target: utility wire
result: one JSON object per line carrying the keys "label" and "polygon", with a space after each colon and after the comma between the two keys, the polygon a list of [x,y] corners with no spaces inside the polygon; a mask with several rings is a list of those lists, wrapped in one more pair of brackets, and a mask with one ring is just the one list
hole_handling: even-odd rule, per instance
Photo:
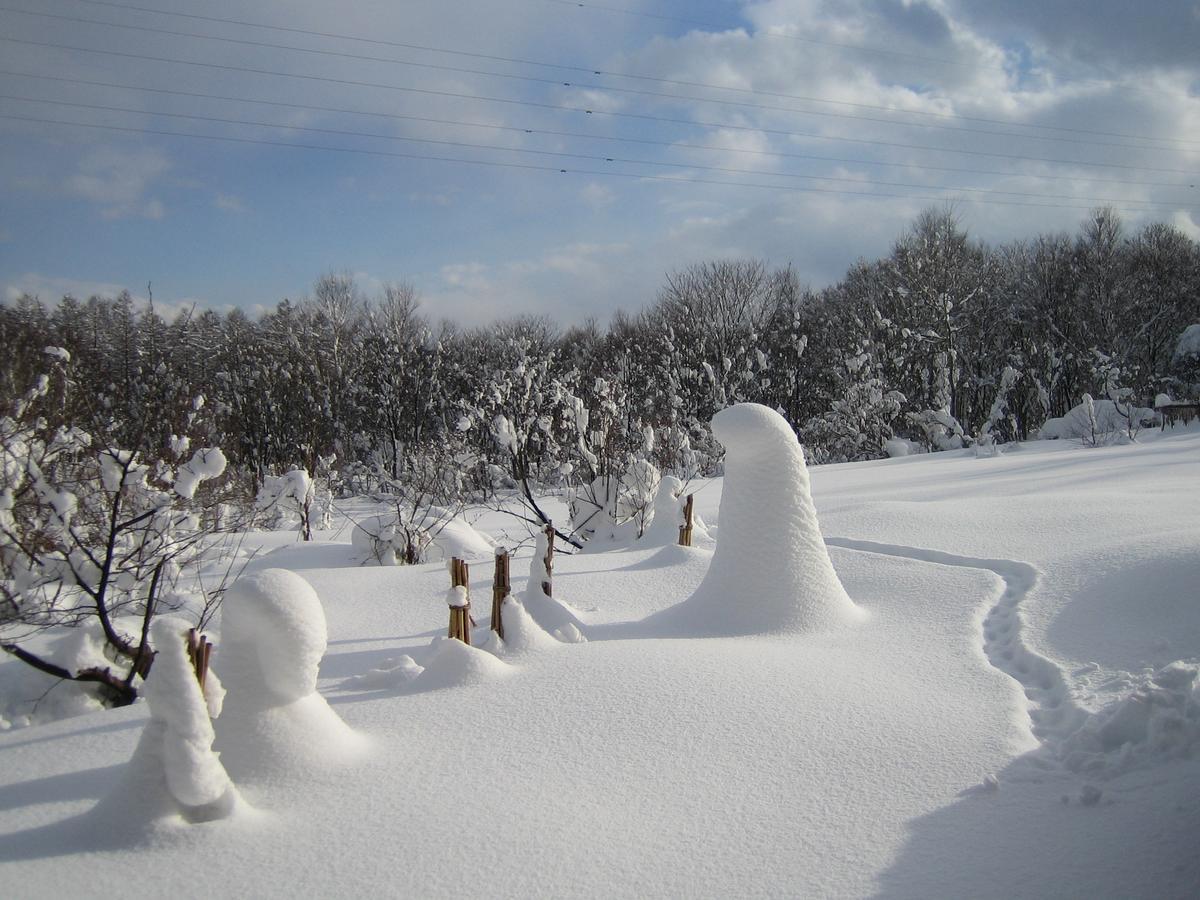
{"label": "utility wire", "polygon": [[[670,176],[572,168],[562,168],[522,163],[472,159],[371,149],[330,146],[206,134],[72,121],[0,113],[0,119],[122,132],[245,144],[424,161],[444,162],[485,167],[603,177],[611,177],[689,185],[699,184],[803,193],[810,193],[883,199],[915,200],[933,203],[943,202],[948,198],[940,197],[800,186],[788,184],[767,184],[699,178],[683,178]],[[1091,210],[1094,206],[1082,204],[1052,204],[985,198],[977,198],[978,203],[1033,208]],[[1132,212],[1143,211],[1124,207]]]}
{"label": "utility wire", "polygon": [[[91,5],[200,20],[274,29],[309,35],[361,41],[383,45],[407,47],[413,45],[331,32],[315,31],[191,13],[182,13],[106,0],[77,0],[77,2]],[[786,35],[773,32],[758,32],[760,36],[798,41],[811,44],[911,59],[920,61],[971,69],[983,68],[998,71],[1007,71],[1001,66],[984,66],[865,45],[857,45],[795,35]],[[694,19],[645,12],[569,0],[545,0],[574,8],[610,12],[645,18],[700,26],[713,31],[722,32],[730,30],[726,25]],[[555,66],[603,74],[596,70],[562,66]],[[501,57],[484,57],[507,61],[523,61],[505,59]],[[623,77],[637,78],[646,76],[628,75]]]}
{"label": "utility wire", "polygon": [[1085,201],[1094,206],[1104,204],[1135,204],[1142,206],[1177,209],[1177,203],[1109,198],[1083,198],[1067,195],[956,186],[928,185],[773,171],[764,171],[707,165],[523,148],[438,139],[413,137],[381,133],[284,124],[211,116],[155,111],[134,108],[0,94],[0,99],[37,103],[109,112],[118,112],[225,124],[308,132],[343,137],[357,137],[467,149],[505,152],[538,156],[676,169],[758,177],[780,177],[815,181],[895,188],[1034,198]]}
{"label": "utility wire", "polygon": [[190,66],[226,71],[268,75],[326,83],[476,100],[562,111],[578,112],[590,115],[680,124],[692,127],[708,127],[759,133],[840,141],[872,145],[1076,166],[1152,172],[1166,174],[1195,175],[1190,170],[1096,162],[968,150],[849,137],[831,137],[818,134],[667,117],[648,114],[625,113],[507,98],[500,98],[375,82],[285,72],[234,65],[203,62],[31,40],[0,35],[0,41],[32,46]]}
{"label": "utility wire", "polygon": [[[1072,144],[1086,143],[1083,139],[949,125],[932,122],[909,122],[888,118],[851,113],[796,109],[792,107],[622,87],[468,68],[442,64],[399,59],[239,38],[224,37],[148,26],[115,23],[92,19],[0,6],[0,11],[126,30],[292,52],[466,74],[584,90],[594,90],[677,101],[715,104],[729,107],[879,123],[891,126],[935,129],[954,132]],[[1163,152],[1175,152],[1174,148],[1089,140],[1088,145]],[[827,102],[805,97],[792,98],[810,102]],[[1123,135],[1128,138],[1139,139],[1137,135]],[[1018,123],[1018,127],[1038,127],[1025,125]]]}
{"label": "utility wire", "polygon": [[[876,46],[841,42],[804,36],[767,31],[758,31],[757,35],[773,38],[868,53],[874,53],[909,60],[967,69],[973,71],[980,69],[1008,74],[1008,70],[1004,66],[984,65],[919,54]],[[711,30],[722,31],[730,30],[728,25],[691,18],[646,12],[594,3],[579,2],[575,0],[545,0],[545,2],[574,8],[614,13],[629,16],[696,26]],[[1108,86],[1113,80],[1110,74],[1107,80],[1084,78],[1075,78],[1069,80]],[[79,2],[101,2],[101,0],[79,0]],[[115,3],[104,3],[103,5],[121,6]]]}
{"label": "utility wire", "polygon": [[503,131],[526,134],[644,145],[662,147],[847,164],[1004,177],[1050,178],[1056,181],[1123,186],[1186,188],[1190,185],[1174,182],[1164,182],[1086,178],[1058,175],[1033,175],[1017,172],[894,162],[799,153],[617,136],[431,117],[297,103],[239,96],[232,96],[21,72],[0,69],[0,76],[21,77],[70,84],[119,89],[173,96],[268,106],[309,111]]}
{"label": "utility wire", "polygon": [[[157,15],[334,39],[502,62],[571,71],[603,76],[769,97],[843,106],[926,117],[976,122],[1011,127],[1030,128],[1094,136],[1126,138],[1195,145],[1200,142],[1186,139],[1151,137],[1136,134],[1075,128],[1053,125],[1012,122],[1000,119],[921,110],[903,110],[890,106],[799,95],[755,89],[733,87],[703,82],[611,71],[592,66],[576,66],[475,52],[333,32],[322,31],[192,13],[186,13],[102,0],[75,0],[80,3],[123,10],[152,13]],[[15,10],[32,14],[25,10]]]}

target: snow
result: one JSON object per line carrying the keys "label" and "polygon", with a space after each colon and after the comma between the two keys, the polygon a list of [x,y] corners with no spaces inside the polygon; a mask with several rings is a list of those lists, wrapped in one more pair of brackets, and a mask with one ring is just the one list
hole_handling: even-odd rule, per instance
{"label": "snow", "polygon": [[1188,326],[1181,334],[1176,345],[1172,359],[1177,363],[1191,356],[1200,356],[1200,322]]}
{"label": "snow", "polygon": [[[674,476],[668,475],[661,478],[654,496],[653,505],[653,514],[639,543],[643,546],[661,546],[678,544],[680,526],[685,525],[685,515],[684,511],[687,491],[682,481]],[[698,545],[711,539],[707,525],[697,512],[693,513],[693,545]]]}
{"label": "snow", "polygon": [[312,768],[351,760],[363,747],[363,740],[342,721],[317,691],[319,665],[327,648],[326,622],[320,599],[306,579],[285,569],[267,569],[242,577],[229,589],[223,602],[221,639],[214,654],[214,666],[223,672],[228,694],[217,727],[216,745],[235,781],[287,778]]}
{"label": "snow", "polygon": [[[480,645],[503,659],[518,658],[528,654],[541,652],[556,646],[559,642],[541,627],[526,610],[523,602],[511,595],[505,599],[501,612],[505,636],[502,641],[494,632],[490,632],[486,643]],[[574,636],[567,633],[562,636],[569,643],[578,643],[582,637],[570,639]],[[564,626],[570,628],[572,624],[568,623]]]}
{"label": "snow", "polygon": [[[992,458],[961,451],[803,470],[781,434],[766,453],[738,453],[739,438],[772,427],[757,414],[717,435],[730,449],[727,477],[696,491],[697,511],[719,524],[717,548],[639,545],[607,553],[554,556],[553,588],[589,637],[585,644],[539,641],[535,652],[496,656],[480,622],[475,649],[446,639],[445,566],[362,567],[347,542],[294,543],[296,535],[248,535],[247,542],[294,542],[260,562],[302,570],[305,577],[258,567],[229,592],[212,662],[228,690],[213,744],[246,805],[231,818],[193,823],[174,813],[152,832],[127,823],[152,811],[119,790],[153,709],[143,704],[0,732],[0,871],[20,897],[117,896],[136,880],[158,896],[479,896],[1192,897],[1200,884],[1197,672],[1200,644],[1195,528],[1200,426],[1142,432],[1133,444],[1087,449],[1074,442],[1033,442]],[[743,517],[746,495],[758,503],[756,535],[811,557],[781,507],[803,483],[817,511],[835,576],[866,619],[736,636],[705,626],[659,638],[646,620],[696,595],[725,550],[730,573],[749,560]],[[543,596],[517,574],[526,561],[538,582],[540,554],[514,560],[514,596]],[[507,544],[512,517],[494,512],[474,526]],[[471,595],[490,596],[490,567],[473,566]],[[0,662],[0,683],[7,694],[21,664]],[[778,599],[761,586],[752,595],[778,616]],[[268,684],[262,656],[283,666]]]}
{"label": "snow", "polygon": [[[456,557],[468,560],[493,557],[496,543],[479,532],[469,523],[449,510],[431,506],[422,515],[427,543],[424,556],[425,561],[447,560]],[[405,540],[400,514],[390,512],[366,516],[356,521],[351,532],[351,543],[359,553],[361,561],[389,565],[395,564],[397,552],[404,550]]]}
{"label": "snow", "polygon": [[227,460],[220,448],[205,448],[196,451],[188,462],[181,466],[175,480],[174,489],[182,498],[190,500],[194,498],[195,492],[200,483],[208,479],[218,477],[225,471]]}
{"label": "snow", "polygon": [[219,715],[224,695],[223,688],[211,672],[202,691],[186,651],[187,623],[168,617],[157,617],[152,626],[151,635],[156,654],[155,663],[145,683],[144,694],[150,709],[150,719],[130,766],[132,770],[159,765],[169,792],[186,816],[197,817],[199,807],[208,807],[203,819],[227,816],[237,805],[236,791],[212,746],[215,735],[210,718]]}
{"label": "snow", "polygon": [[[584,639],[586,626],[572,607],[554,595],[552,573],[548,572],[544,563],[549,545],[545,532],[537,531],[534,550],[530,560],[530,572],[523,598],[523,608],[541,629],[568,642],[578,642]],[[547,595],[542,586],[547,583],[551,584],[551,593]]]}
{"label": "snow", "polygon": [[[1129,419],[1133,420],[1135,427],[1151,424],[1155,418],[1154,409],[1127,406],[1119,408],[1111,399],[1094,400],[1085,393],[1083,403],[1075,407],[1062,417],[1047,419],[1038,433],[1042,440],[1059,439],[1080,439],[1088,437],[1095,431],[1101,435],[1119,433],[1128,427]],[[1128,416],[1123,414],[1122,410],[1128,411]]]}
{"label": "snow", "polygon": [[416,690],[438,690],[479,684],[505,677],[510,671],[508,666],[494,655],[483,649],[473,647],[455,639],[436,638],[432,657],[413,683]]}
{"label": "snow", "polygon": [[860,621],[864,615],[847,594],[830,561],[818,523],[803,452],[792,429],[778,412],[761,405],[748,403],[727,407],[713,418],[713,434],[726,449],[724,490],[719,514],[720,534],[707,576],[693,595],[680,605],[655,617],[653,627],[680,634],[723,634],[794,633],[830,630]]}

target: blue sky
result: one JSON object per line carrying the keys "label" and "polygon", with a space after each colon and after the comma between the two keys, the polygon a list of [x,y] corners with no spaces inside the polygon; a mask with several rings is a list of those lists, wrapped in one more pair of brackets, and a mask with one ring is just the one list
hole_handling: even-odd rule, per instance
{"label": "blue sky", "polygon": [[[168,311],[190,305],[258,310],[304,296],[321,273],[348,270],[368,295],[390,280],[415,284],[428,314],[474,325],[517,313],[548,313],[565,325],[651,302],[665,272],[704,259],[746,255],[788,265],[813,286],[835,281],[856,258],[881,255],[918,211],[938,199],[953,202],[970,232],[991,242],[1076,226],[1091,205],[1112,200],[1131,228],[1159,219],[1200,237],[1200,68],[1200,8],[1193,2],[1028,3],[1023,0],[771,0],[753,3],[616,0],[578,4],[561,0],[346,0],[337,4],[247,0],[2,0],[0,55],[0,299],[29,291],[51,304],[63,293],[154,292],[155,304]],[[227,141],[153,133],[163,130],[238,139]]]}

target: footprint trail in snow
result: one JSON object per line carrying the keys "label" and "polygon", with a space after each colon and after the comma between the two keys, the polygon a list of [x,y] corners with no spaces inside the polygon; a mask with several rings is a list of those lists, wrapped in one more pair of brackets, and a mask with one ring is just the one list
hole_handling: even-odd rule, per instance
{"label": "footprint trail in snow", "polygon": [[961,556],[938,550],[844,538],[826,538],[828,546],[943,565],[991,571],[1004,582],[1004,590],[982,620],[983,649],[991,665],[1020,683],[1029,702],[1030,729],[1041,745],[1041,754],[1029,758],[1036,766],[1045,767],[1047,755],[1072,772],[1090,775],[1115,775],[1131,767],[1139,759],[1185,756],[1200,742],[1200,723],[1193,698],[1197,667],[1180,661],[1164,668],[1122,700],[1099,712],[1091,713],[1074,702],[1064,671],[1054,662],[1031,649],[1022,641],[1020,607],[1038,581],[1038,571],[1022,561]]}

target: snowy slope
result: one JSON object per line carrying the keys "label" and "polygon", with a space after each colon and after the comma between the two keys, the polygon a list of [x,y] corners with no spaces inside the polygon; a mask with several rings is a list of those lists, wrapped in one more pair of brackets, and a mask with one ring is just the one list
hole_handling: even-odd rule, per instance
{"label": "snowy slope", "polygon": [[[1200,767],[1184,707],[1177,732],[1163,725],[1185,689],[1149,684],[1149,675],[1169,661],[1200,657],[1196,521],[1200,513],[1200,432],[1146,434],[1139,446],[1087,450],[1071,444],[1033,444],[993,459],[944,454],[811,470],[813,496],[837,575],[866,620],[821,633],[662,639],[638,620],[687,599],[705,578],[713,548],[654,548],[555,557],[555,596],[569,601],[589,627],[587,643],[539,643],[521,657],[476,666],[435,646],[447,622],[445,567],[357,567],[347,544],[286,547],[255,563],[297,569],[320,595],[329,629],[318,687],[334,713],[368,740],[366,754],[300,773],[279,769],[237,784],[252,813],[197,825],[121,821],[95,802],[117,788],[147,717],[143,705],[0,734],[0,881],[23,897],[123,896],[133,877],[153,895],[588,896],[1188,897],[1200,890],[1194,835],[1200,832]],[[490,567],[476,563],[471,572],[476,615],[483,625],[490,602]],[[438,678],[354,679],[395,667],[404,654]],[[715,522],[722,484],[716,480],[696,493],[701,516]],[[1113,734],[1130,739],[1112,749],[1081,739]],[[474,526],[494,536],[508,520],[485,517]],[[512,566],[518,594],[527,562]]]}

